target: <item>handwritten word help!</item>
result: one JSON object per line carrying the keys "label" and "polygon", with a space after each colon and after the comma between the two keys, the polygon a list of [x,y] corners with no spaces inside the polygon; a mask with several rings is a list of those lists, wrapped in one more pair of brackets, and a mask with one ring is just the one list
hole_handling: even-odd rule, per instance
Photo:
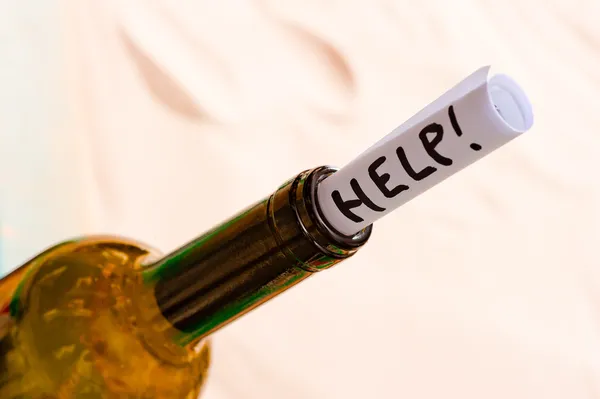
{"label": "handwritten word help!", "polygon": [[475,72],[374,145],[347,165],[321,182],[318,188],[318,203],[330,225],[339,232],[346,235],[352,235],[381,217],[505,144],[531,128],[533,121],[532,107],[524,92],[512,79],[505,75],[498,75],[488,78],[489,67],[484,67]]}
{"label": "handwritten word help!", "polygon": [[[331,195],[334,202],[341,213],[350,220],[358,223],[365,220],[351,211],[351,209],[364,205],[376,212],[383,212],[387,209],[374,203],[363,190],[356,178],[350,179],[350,185],[357,199],[344,200],[338,190],[334,190]],[[434,162],[441,166],[449,166],[453,164],[453,160],[439,153],[435,148],[443,141],[444,133],[443,125],[432,123],[423,128],[418,135],[424,150]],[[387,156],[380,156],[368,166],[368,176],[386,198],[393,198],[410,189],[409,184],[400,184],[392,188],[387,186],[391,176],[387,173],[378,173],[378,168],[387,160]],[[399,163],[408,176],[414,181],[422,181],[437,171],[437,166],[427,166],[418,171],[412,167],[403,146],[399,146],[395,150]],[[452,127],[457,136],[463,136],[452,105],[448,109],[448,113]],[[482,149],[481,145],[472,142],[469,147],[476,152]]]}

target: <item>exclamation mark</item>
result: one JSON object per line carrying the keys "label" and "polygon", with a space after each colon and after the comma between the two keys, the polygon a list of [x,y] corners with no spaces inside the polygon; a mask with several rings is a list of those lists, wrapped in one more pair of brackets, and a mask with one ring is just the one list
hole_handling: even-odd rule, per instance
{"label": "exclamation mark", "polygon": [[[448,110],[449,117],[451,122],[451,124],[455,132],[459,137],[462,136],[462,131],[456,117],[453,106],[451,105]],[[481,145],[480,145],[476,143],[471,143],[469,147],[475,151],[478,151],[482,149]]]}

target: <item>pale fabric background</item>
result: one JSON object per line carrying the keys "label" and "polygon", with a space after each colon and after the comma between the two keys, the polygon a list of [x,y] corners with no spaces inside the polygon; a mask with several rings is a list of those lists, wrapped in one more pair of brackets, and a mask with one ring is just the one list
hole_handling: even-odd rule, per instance
{"label": "pale fabric background", "polygon": [[378,222],[370,244],[352,260],[305,283],[217,334],[215,338],[215,363],[205,397],[215,399],[271,398],[552,399],[600,398],[600,266],[596,257],[600,239],[598,153],[600,142],[600,4],[597,0],[417,1],[368,0],[174,1],[2,1],[0,5],[0,104],[2,215],[1,256],[5,271],[51,243],[77,234],[101,232],[132,236],[168,251],[266,194],[298,171],[325,163],[342,165],[473,70],[487,63],[515,77],[531,96],[536,116],[534,130]]}

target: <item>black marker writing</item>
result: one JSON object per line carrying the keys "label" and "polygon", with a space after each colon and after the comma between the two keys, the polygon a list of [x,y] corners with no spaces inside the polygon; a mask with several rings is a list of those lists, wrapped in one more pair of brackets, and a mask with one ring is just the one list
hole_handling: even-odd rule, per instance
{"label": "black marker writing", "polygon": [[[452,165],[452,160],[438,153],[435,149],[438,144],[442,141],[443,135],[443,129],[442,125],[435,123],[431,123],[423,128],[419,134],[419,137],[422,143],[423,147],[428,154],[433,160],[442,165],[447,166]],[[433,138],[430,140],[428,134],[434,134]]]}
{"label": "black marker writing", "polygon": [[[455,132],[459,137],[462,136],[462,130],[459,124],[454,111],[454,108],[451,104],[448,109],[448,113],[450,120],[452,126]],[[472,143],[471,145],[470,143],[470,148],[474,150],[474,151],[478,151],[482,149],[481,145],[480,145],[476,143]]]}
{"label": "black marker writing", "polygon": [[451,123],[452,126],[455,132],[459,137],[462,136],[462,130],[459,125],[454,111],[454,108],[451,104],[448,109],[448,113]]}
{"label": "black marker writing", "polygon": [[[356,178],[350,179],[350,185],[357,199],[343,200],[339,191],[335,190],[331,194],[333,201],[342,214],[355,223],[363,222],[365,220],[351,211],[355,208],[364,205],[376,212],[384,212],[385,208],[376,205],[361,188]],[[449,166],[453,164],[453,160],[443,155],[436,149],[444,137],[444,130],[442,125],[437,123],[430,123],[419,132],[418,136],[425,151],[433,161],[442,166]],[[400,184],[390,189],[387,185],[391,179],[390,173],[380,173],[376,170],[386,161],[386,156],[380,156],[367,167],[367,171],[370,178],[385,198],[391,199],[411,188],[406,184]],[[413,181],[422,181],[437,171],[435,166],[427,166],[418,171],[412,166],[404,148],[400,146],[395,149],[397,157],[402,168]],[[463,137],[463,132],[455,113],[453,105],[448,107],[448,116],[452,127],[457,137]],[[471,143],[470,148],[475,151],[481,150],[482,146],[476,143]]]}
{"label": "black marker writing", "polygon": [[402,192],[409,189],[409,186],[405,185],[399,185],[391,189],[391,190],[386,187],[386,183],[390,180],[390,174],[386,173],[380,174],[377,173],[377,168],[385,162],[386,158],[384,155],[373,162],[368,168],[368,172],[371,179],[379,189],[386,198],[392,198],[396,196]]}
{"label": "black marker writing", "polygon": [[381,208],[371,201],[361,188],[357,180],[353,178],[350,181],[350,185],[353,191],[358,198],[354,200],[343,200],[339,191],[338,190],[334,190],[331,195],[335,204],[342,214],[352,221],[359,223],[365,220],[351,211],[351,209],[356,208],[363,204],[377,212],[381,212],[385,211],[385,208]]}
{"label": "black marker writing", "polygon": [[408,160],[405,152],[402,147],[397,147],[396,151],[398,158],[403,168],[406,172],[413,180],[418,181],[422,180],[427,177],[433,173],[437,170],[435,167],[429,166],[426,167],[420,171],[416,172]]}

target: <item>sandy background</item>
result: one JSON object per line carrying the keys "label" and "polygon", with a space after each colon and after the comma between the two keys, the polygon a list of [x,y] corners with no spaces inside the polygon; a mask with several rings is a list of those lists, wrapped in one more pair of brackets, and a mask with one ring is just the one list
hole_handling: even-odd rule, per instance
{"label": "sandy background", "polygon": [[277,398],[546,399],[600,398],[600,268],[598,264],[600,183],[597,176],[600,75],[600,2],[593,0],[455,1],[327,1],[74,1],[14,2],[0,0],[0,171],[2,191],[0,265],[5,271],[52,243],[74,235],[102,232],[131,236],[168,251],[268,193],[298,171],[322,164],[342,165],[478,67],[488,64],[515,77],[531,96],[536,116],[535,129],[380,221],[368,246],[352,260],[307,282],[222,331],[215,338],[215,362],[205,399]]}

